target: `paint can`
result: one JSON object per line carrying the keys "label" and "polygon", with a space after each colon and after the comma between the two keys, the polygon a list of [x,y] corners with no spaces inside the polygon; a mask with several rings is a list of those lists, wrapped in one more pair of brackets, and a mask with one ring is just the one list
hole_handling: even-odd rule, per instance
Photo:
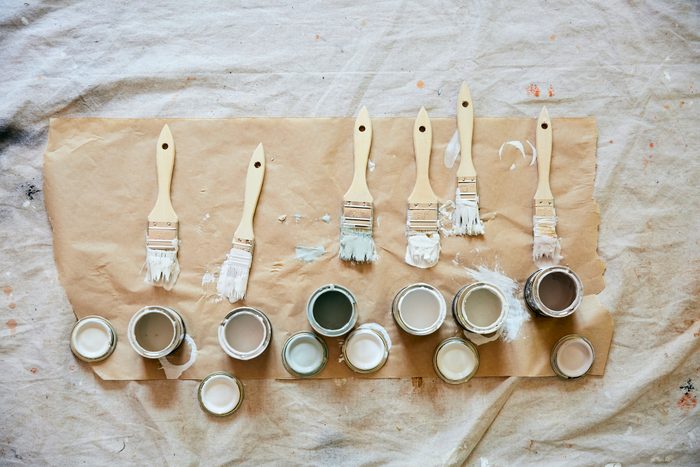
{"label": "paint can", "polygon": [[390,347],[388,335],[383,335],[387,331],[378,326],[369,327],[362,326],[352,332],[343,343],[342,352],[344,360],[348,367],[356,373],[365,374],[376,372],[382,368],[388,359]]}
{"label": "paint can", "polygon": [[401,329],[410,334],[420,336],[431,334],[440,328],[446,318],[446,301],[438,289],[428,284],[422,283],[416,283],[403,288],[395,295],[392,305],[392,316]]}
{"label": "paint can", "polygon": [[218,332],[219,344],[226,354],[235,359],[242,360],[250,360],[262,354],[269,346],[272,336],[272,328],[269,318],[261,311],[251,307],[240,307],[230,311],[219,325]]}
{"label": "paint can", "polygon": [[570,268],[562,266],[551,266],[538,270],[527,279],[524,289],[524,297],[529,309],[540,315],[549,317],[560,318],[568,316],[575,312],[583,299],[583,287],[580,279]]}
{"label": "paint can", "polygon": [[434,353],[433,360],[433,366],[436,373],[444,382],[451,384],[461,384],[470,380],[477,372],[479,365],[479,354],[475,345],[468,340],[458,337],[451,337],[442,341],[437,347]]}
{"label": "paint can", "polygon": [[328,359],[328,349],[324,340],[314,333],[306,331],[301,331],[290,336],[285,343],[282,352],[282,361],[285,368],[292,376],[303,378],[313,376],[321,372],[326,366]]}
{"label": "paint can", "polygon": [[452,300],[452,313],[458,324],[466,331],[490,337],[494,336],[502,327],[507,316],[508,309],[505,297],[497,286],[484,282],[479,282],[462,287]]}
{"label": "paint can", "polygon": [[324,336],[331,337],[337,337],[345,335],[354,327],[357,322],[358,317],[355,296],[347,289],[339,285],[331,284],[320,287],[312,294],[307,304],[307,317],[310,324],[315,331]]}
{"label": "paint can", "polygon": [[551,353],[550,361],[552,368],[556,375],[564,379],[573,379],[581,377],[589,372],[595,360],[595,353],[592,343],[585,337],[576,334],[572,334],[563,337],[556,343]]}
{"label": "paint can", "polygon": [[206,412],[212,415],[221,417],[233,414],[240,408],[244,398],[244,387],[240,380],[231,374],[227,372],[220,371],[209,374],[201,381],[198,387],[198,398],[201,408]]}
{"label": "paint can", "polygon": [[133,349],[144,358],[157,359],[164,357],[174,352],[183,343],[186,333],[185,324],[180,314],[171,308],[160,306],[146,306],[133,315],[128,326],[128,339]]}
{"label": "paint can", "polygon": [[70,347],[73,354],[79,359],[86,362],[93,363],[102,361],[109,357],[115,349],[117,344],[117,336],[116,332],[108,320],[99,316],[94,316],[85,317],[77,321],[72,330],[70,340]]}

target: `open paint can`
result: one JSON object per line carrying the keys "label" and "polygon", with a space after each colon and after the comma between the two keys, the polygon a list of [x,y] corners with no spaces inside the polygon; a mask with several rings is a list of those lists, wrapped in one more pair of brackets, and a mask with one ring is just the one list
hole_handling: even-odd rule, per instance
{"label": "open paint can", "polygon": [[566,379],[572,379],[582,377],[590,371],[595,359],[595,352],[592,344],[587,338],[575,334],[571,334],[563,337],[559,340],[552,350],[550,362],[553,370],[560,377]]}
{"label": "open paint can", "polygon": [[339,285],[330,284],[319,288],[312,294],[307,304],[307,317],[310,324],[315,331],[322,335],[329,337],[337,337],[347,334],[356,324],[358,317],[355,297],[349,290]]}
{"label": "open paint can", "polygon": [[583,299],[583,287],[580,279],[571,269],[561,266],[552,266],[538,270],[527,279],[524,289],[524,297],[527,305],[534,312],[543,316],[559,318],[568,316],[575,312]]}
{"label": "open paint can", "polygon": [[181,344],[186,336],[185,324],[180,314],[171,308],[159,306],[146,306],[133,315],[128,325],[128,339],[133,349],[144,358],[155,359],[164,357],[175,351]]}
{"label": "open paint can", "polygon": [[376,372],[382,368],[388,359],[390,347],[388,334],[384,335],[387,331],[379,326],[370,327],[362,326],[351,333],[343,343],[342,352],[344,360],[348,367],[354,372],[364,374]]}
{"label": "open paint can", "polygon": [[228,372],[215,372],[210,374],[203,379],[198,387],[198,398],[201,408],[206,412],[216,416],[226,416],[232,414],[238,410],[242,403],[244,398],[244,387],[240,380]]}
{"label": "open paint can", "polygon": [[88,316],[77,321],[72,330],[70,340],[70,346],[71,350],[76,357],[86,362],[98,362],[106,359],[112,354],[117,344],[117,334],[109,321],[104,318],[97,316]]}
{"label": "open paint can", "polygon": [[504,295],[496,286],[483,282],[478,282],[459,289],[452,302],[452,312],[458,324],[467,331],[486,336],[492,336],[501,329],[507,316],[508,309]]}
{"label": "open paint can", "polygon": [[469,381],[477,372],[479,365],[479,354],[477,348],[469,341],[459,337],[451,337],[441,342],[437,347],[434,354],[433,361],[434,370],[441,379],[450,384],[460,384]]}
{"label": "open paint can", "polygon": [[272,329],[270,321],[262,311],[249,307],[240,307],[229,312],[219,326],[218,331],[219,344],[226,354],[233,358],[240,360],[250,360],[262,354],[269,346],[272,336]]}
{"label": "open paint can", "polygon": [[392,314],[397,324],[407,333],[420,336],[428,335],[438,330],[445,320],[446,312],[446,302],[439,290],[429,284],[419,283],[410,285],[400,290],[394,298],[392,305]]}
{"label": "open paint can", "polygon": [[285,368],[291,375],[298,377],[311,377],[321,372],[326,366],[328,359],[328,349],[324,340],[312,332],[302,331],[294,334],[288,338],[284,345],[282,352],[282,361]]}

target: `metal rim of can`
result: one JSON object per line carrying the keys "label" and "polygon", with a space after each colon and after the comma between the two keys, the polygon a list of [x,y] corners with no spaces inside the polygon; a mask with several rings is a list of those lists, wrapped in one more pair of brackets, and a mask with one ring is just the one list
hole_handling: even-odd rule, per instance
{"label": "metal rim of can", "polygon": [[[442,325],[446,317],[447,304],[445,299],[441,292],[435,287],[426,283],[415,283],[402,288],[395,296],[392,302],[392,316],[401,329],[410,334],[418,336],[423,336],[428,335],[438,330]],[[399,306],[402,299],[407,293],[418,288],[427,289],[436,294],[439,298],[441,302],[440,315],[437,321],[427,328],[421,329],[415,328],[404,322],[401,316]]]}
{"label": "metal rim of can", "polygon": [[[371,328],[358,328],[351,333],[343,342],[342,351],[343,358],[346,364],[353,372],[361,374],[367,374],[379,371],[387,362],[389,355],[389,348],[385,338],[381,333]],[[370,334],[370,333],[379,337],[383,345],[383,349],[384,349],[381,360],[376,366],[370,369],[361,369],[354,366],[347,357],[347,346],[352,337],[359,334]]]}
{"label": "metal rim of can", "polygon": [[[164,357],[172,353],[181,345],[184,340],[186,332],[185,324],[183,318],[178,312],[171,308],[163,306],[151,305],[142,308],[133,315],[129,322],[128,329],[128,339],[132,347],[136,353],[145,358],[152,359],[156,359]],[[158,351],[150,351],[142,347],[138,342],[135,336],[136,325],[145,315],[155,313],[160,314],[168,318],[173,328],[173,336],[170,342],[165,348]]]}
{"label": "metal rim of can", "polygon": [[[211,415],[218,417],[225,417],[234,413],[239,409],[243,402],[245,395],[244,387],[241,381],[237,377],[230,373],[225,371],[218,371],[209,374],[203,378],[198,387],[197,392],[198,401],[202,410]],[[233,380],[238,387],[240,396],[237,404],[233,409],[225,413],[218,413],[210,411],[205,405],[202,399],[202,391],[206,382],[210,379],[217,376],[225,376]]]}
{"label": "metal rim of can", "polygon": [[[339,337],[345,335],[354,328],[358,320],[357,303],[355,296],[345,287],[335,284],[327,284],[315,290],[309,299],[306,306],[307,312],[307,319],[314,330],[321,335],[328,337]],[[343,327],[336,329],[326,329],[317,322],[313,312],[313,308],[316,301],[322,294],[329,291],[337,291],[346,296],[351,304],[351,316],[349,321]]]}
{"label": "metal rim of can", "polygon": [[[110,322],[105,318],[95,315],[88,315],[78,320],[74,325],[71,331],[70,342],[70,348],[75,357],[85,362],[94,363],[102,361],[108,358],[115,351],[118,339],[116,331]],[[93,322],[97,320],[100,324],[105,326],[110,335],[110,339],[108,348],[104,353],[97,357],[89,357],[84,355],[79,352],[75,345],[76,333],[81,327],[89,322]]]}
{"label": "metal rim of can", "polygon": [[[284,345],[281,353],[283,366],[293,376],[302,378],[311,377],[317,375],[326,367],[329,356],[328,347],[324,340],[314,333],[307,331],[299,331],[289,336]],[[323,350],[323,359],[321,364],[315,371],[307,373],[296,372],[288,363],[286,357],[286,351],[290,343],[302,335],[304,335],[315,338],[321,345]]]}
{"label": "metal rim of can", "polygon": [[[583,297],[583,286],[581,281],[577,274],[569,268],[564,266],[550,266],[540,269],[531,274],[526,281],[524,289],[524,294],[526,303],[531,310],[541,315],[556,318],[562,318],[573,314],[579,307]],[[553,273],[562,273],[571,279],[575,286],[575,296],[572,303],[562,310],[552,310],[543,303],[539,295],[539,288],[541,283],[544,278]]]}
{"label": "metal rim of can", "polygon": [[[272,328],[270,320],[261,310],[250,307],[240,307],[232,310],[226,315],[220,324],[218,330],[218,339],[221,349],[229,356],[238,360],[250,360],[259,356],[268,348],[272,338]],[[239,314],[248,314],[254,316],[262,322],[264,331],[264,338],[257,348],[248,352],[241,352],[230,346],[226,338],[226,327],[233,317]]]}
{"label": "metal rim of can", "polygon": [[[507,316],[508,309],[505,296],[497,286],[489,283],[480,281],[463,287],[455,294],[452,303],[452,312],[455,319],[459,325],[466,331],[482,335],[491,335],[498,331],[503,325]],[[489,326],[477,326],[470,322],[463,313],[464,307],[464,303],[470,294],[479,289],[487,289],[497,297],[501,304],[501,312],[498,319]]]}
{"label": "metal rim of can", "polygon": [[[469,340],[459,337],[449,337],[439,343],[434,352],[433,359],[433,368],[437,375],[446,383],[456,385],[465,383],[471,380],[478,370],[480,363],[480,356],[477,347]],[[459,342],[470,348],[473,351],[476,358],[476,364],[472,372],[464,378],[458,380],[454,380],[446,377],[439,369],[437,359],[439,351],[447,344],[455,341]]]}
{"label": "metal rim of can", "polygon": [[[550,363],[553,370],[557,376],[565,380],[581,378],[589,373],[595,362],[595,350],[590,340],[587,338],[578,334],[569,334],[559,339],[552,349],[550,357]],[[567,375],[561,371],[557,363],[557,354],[562,345],[567,341],[576,339],[577,340],[582,340],[590,349],[592,357],[591,364],[585,372],[578,376],[571,376]]]}

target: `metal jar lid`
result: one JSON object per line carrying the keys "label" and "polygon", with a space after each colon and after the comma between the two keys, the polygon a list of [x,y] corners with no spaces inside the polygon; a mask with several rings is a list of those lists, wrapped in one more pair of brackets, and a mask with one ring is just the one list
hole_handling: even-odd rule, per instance
{"label": "metal jar lid", "polygon": [[[392,303],[392,314],[394,319],[401,329],[410,334],[420,336],[428,335],[439,329],[444,322],[446,315],[446,302],[443,296],[437,288],[425,283],[417,283],[405,287],[398,292],[395,296]],[[402,314],[401,306],[405,298],[410,294],[418,290],[426,291],[436,298],[438,305],[438,309],[437,318],[430,326],[419,328],[407,323]]]}
{"label": "metal jar lid", "polygon": [[[171,308],[160,306],[146,306],[134,314],[130,320],[128,328],[128,339],[135,352],[147,359],[159,359],[172,353],[181,345],[185,337],[185,324],[180,314]],[[146,338],[159,337],[159,333],[165,333],[165,341],[157,348],[150,347],[145,341]]]}
{"label": "metal jar lid", "polygon": [[106,319],[99,316],[91,315],[78,320],[73,327],[70,338],[70,347],[73,354],[79,359],[86,362],[97,362],[102,361],[109,357],[115,350],[117,343],[117,334],[110,322]]}
{"label": "metal jar lid", "polygon": [[[587,374],[592,367],[595,360],[595,352],[592,344],[589,339],[583,336],[575,334],[571,334],[563,337],[556,343],[552,350],[550,360],[552,368],[556,375],[564,379],[574,379],[579,378]],[[566,365],[562,358],[563,354],[569,352],[576,361],[577,368],[566,368]]]}
{"label": "metal jar lid", "polygon": [[[534,312],[543,316],[558,318],[569,316],[577,310],[583,298],[583,286],[581,281],[574,271],[567,267],[561,266],[550,266],[535,271],[526,281],[524,289],[524,296],[527,306]],[[552,309],[546,305],[541,293],[543,281],[548,277],[554,275],[561,275],[569,281],[573,287],[573,295],[570,303],[566,306],[560,309]]]}
{"label": "metal jar lid", "polygon": [[[282,352],[282,362],[285,368],[291,375],[304,378],[313,376],[321,372],[326,366],[328,359],[328,348],[324,340],[312,332],[304,331],[300,331],[290,336],[285,343]],[[292,354],[295,348],[305,342],[310,345],[314,346],[314,350],[318,350],[321,358],[312,362],[306,362],[306,365],[295,364],[292,360]]]}
{"label": "metal jar lid", "polygon": [[[343,358],[348,367],[353,371],[357,373],[364,374],[372,373],[381,369],[387,362],[389,354],[389,346],[385,338],[380,331],[366,327],[355,329],[345,340],[342,349]],[[349,355],[350,349],[355,341],[362,338],[372,340],[381,348],[379,357],[376,363],[370,367],[359,366],[359,362],[353,362]]]}
{"label": "metal jar lid", "polygon": [[[484,282],[478,282],[462,287],[456,294],[452,302],[452,309],[453,315],[458,324],[464,329],[470,332],[483,335],[488,335],[497,332],[503,325],[507,316],[508,310],[505,297],[497,286]],[[492,323],[487,326],[480,326],[469,319],[466,304],[470,295],[481,290],[485,290],[491,293],[500,301],[501,307],[499,317]]]}
{"label": "metal jar lid", "polygon": [[[333,284],[328,284],[317,289],[311,296],[307,304],[307,317],[310,324],[315,331],[324,336],[331,337],[337,337],[345,335],[354,327],[358,320],[358,316],[355,297],[348,289],[342,286]],[[338,311],[344,314],[339,321],[337,327],[331,326],[332,319],[317,317],[317,311],[324,314],[331,313],[339,313],[331,308],[333,304],[327,302],[323,295],[327,297],[331,295],[338,297],[342,297],[341,300],[346,299],[349,309]],[[319,307],[324,307],[324,310],[318,310]]]}
{"label": "metal jar lid", "polygon": [[[469,381],[477,372],[479,365],[479,354],[478,350],[474,344],[467,340],[459,337],[451,337],[442,341],[437,347],[434,353],[433,360],[433,366],[436,373],[444,382],[451,384],[460,384]],[[460,373],[458,377],[454,377],[440,368],[439,361],[440,357],[452,347],[458,349],[466,349],[472,352],[475,361],[472,368],[465,366],[464,370]],[[458,368],[454,371],[459,372],[460,368]]]}
{"label": "metal jar lid", "polygon": [[244,387],[241,381],[233,375],[227,372],[219,371],[207,375],[199,384],[197,393],[200,406],[204,411],[212,415],[220,417],[231,415],[239,409],[244,399]]}
{"label": "metal jar lid", "polygon": [[[240,307],[230,311],[219,325],[218,332],[218,336],[219,344],[226,354],[233,358],[240,360],[249,360],[259,356],[268,348],[272,338],[272,327],[269,318],[260,310],[250,307]],[[244,348],[236,347],[230,342],[230,336],[228,336],[228,328],[241,319],[253,320],[254,325],[259,325],[261,330],[261,338],[259,342],[254,342],[250,348],[242,349]]]}

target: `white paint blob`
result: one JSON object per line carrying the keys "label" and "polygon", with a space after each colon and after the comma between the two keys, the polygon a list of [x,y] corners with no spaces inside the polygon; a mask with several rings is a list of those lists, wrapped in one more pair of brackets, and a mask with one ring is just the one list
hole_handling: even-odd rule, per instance
{"label": "white paint blob", "polygon": [[419,331],[428,329],[444,319],[446,312],[446,306],[444,298],[434,291],[423,287],[408,290],[399,300],[398,304],[399,314],[403,322],[410,328]]}
{"label": "white paint blob", "polygon": [[325,249],[322,245],[316,246],[312,246],[296,245],[295,249],[295,253],[296,259],[305,262],[311,262],[315,261],[325,254]]}
{"label": "white paint blob", "polygon": [[384,361],[387,350],[386,345],[378,333],[370,329],[358,329],[349,336],[345,344],[345,350],[344,355],[349,364],[361,371],[370,371],[379,367]]}
{"label": "white paint blob", "polygon": [[292,371],[300,375],[308,375],[316,373],[325,365],[326,357],[326,351],[323,345],[313,334],[304,332],[291,337],[289,341],[285,347],[284,356],[285,361]]}
{"label": "white paint blob", "polygon": [[567,377],[574,378],[584,375],[592,366],[594,359],[594,353],[590,344],[584,339],[579,337],[575,337],[562,342],[557,351],[556,358],[556,364],[560,371]]}
{"label": "white paint blob", "polygon": [[231,317],[227,322],[225,326],[225,339],[229,347],[237,352],[244,353],[249,353],[254,351],[264,344],[266,336],[266,328],[263,322],[259,317],[247,312],[239,312]]}
{"label": "white paint blob", "polygon": [[460,340],[454,339],[442,345],[437,354],[436,359],[436,365],[439,372],[443,377],[451,381],[459,381],[465,379],[475,371],[478,365],[478,357],[472,348]]}
{"label": "white paint blob", "polygon": [[234,410],[238,405],[241,400],[241,392],[236,380],[229,376],[224,374],[217,374],[210,377],[204,382],[200,388],[200,400],[205,409],[210,412],[217,415],[224,415]]}
{"label": "white paint blob", "polygon": [[84,358],[93,360],[101,358],[110,351],[113,339],[112,331],[107,323],[100,319],[85,319],[77,323],[75,328],[71,337],[74,350]]}

